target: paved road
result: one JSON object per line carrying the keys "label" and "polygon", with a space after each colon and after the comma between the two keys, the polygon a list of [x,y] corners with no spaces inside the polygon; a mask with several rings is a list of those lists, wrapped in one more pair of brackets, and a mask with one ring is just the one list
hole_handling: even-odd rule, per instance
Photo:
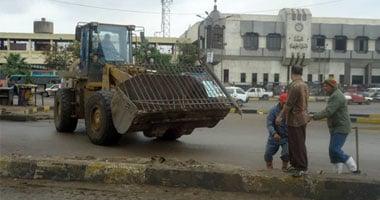
{"label": "paved road", "polygon": [[[349,111],[352,114],[380,114],[380,102],[373,102],[369,105],[365,105],[367,104],[360,105],[356,104],[348,105]],[[259,101],[249,101],[248,103],[244,104],[243,109],[262,109],[267,110],[271,108],[276,102],[274,101],[265,101],[261,100]],[[323,102],[320,101],[316,102],[310,102],[309,105],[309,112],[316,112],[322,110],[326,105],[326,103],[322,101]],[[44,100],[44,105],[54,106],[54,98],[52,97],[45,97]],[[41,96],[37,96],[36,105],[41,107],[42,103]],[[15,96],[13,101],[16,106],[17,102],[17,96]]]}
{"label": "paved road", "polygon": [[[91,156],[107,158],[144,157],[148,158],[155,155],[182,160],[192,159],[204,162],[213,162],[237,165],[257,170],[264,169],[263,155],[267,134],[265,126],[265,115],[251,114],[245,114],[242,119],[238,114],[229,114],[226,119],[222,120],[217,126],[211,129],[196,129],[193,134],[181,137],[177,142],[165,142],[147,138],[139,133],[124,136],[117,146],[108,147],[93,145],[87,138],[83,121],[80,122],[74,134],[56,133],[52,120],[33,122],[21,122],[1,121],[0,130],[0,149],[1,155],[9,155],[16,154],[27,155],[78,156]],[[318,121],[310,123],[307,130],[307,141],[310,169],[312,173],[321,170],[330,171],[331,167],[328,158],[328,143],[329,137],[325,121]],[[360,154],[360,168],[367,174],[371,176],[380,177],[379,153],[380,149],[378,142],[380,138],[378,131],[370,130],[360,130],[359,146]],[[355,137],[352,133],[348,138],[344,150],[355,157]],[[275,167],[280,167],[280,160],[277,154],[275,161]]]}

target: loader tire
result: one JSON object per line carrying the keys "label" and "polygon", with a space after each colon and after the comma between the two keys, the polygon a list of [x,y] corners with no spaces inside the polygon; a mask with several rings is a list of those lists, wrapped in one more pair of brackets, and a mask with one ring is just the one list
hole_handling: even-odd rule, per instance
{"label": "loader tire", "polygon": [[91,142],[98,145],[111,145],[117,143],[122,136],[116,130],[113,123],[111,111],[111,102],[113,93],[109,91],[99,91],[93,93],[93,95],[89,98],[85,108],[85,122],[87,134]]}
{"label": "loader tire", "polygon": [[74,100],[74,92],[69,88],[65,88],[58,91],[54,98],[54,119],[56,130],[60,132],[72,132],[76,129],[78,121],[78,117],[74,117],[75,115],[74,107],[72,103]]}
{"label": "loader tire", "polygon": [[172,129],[168,129],[165,133],[164,135],[156,137],[161,140],[171,141],[175,140],[179,138],[183,135],[187,135],[192,133],[194,129],[186,129],[178,128],[174,128]]}

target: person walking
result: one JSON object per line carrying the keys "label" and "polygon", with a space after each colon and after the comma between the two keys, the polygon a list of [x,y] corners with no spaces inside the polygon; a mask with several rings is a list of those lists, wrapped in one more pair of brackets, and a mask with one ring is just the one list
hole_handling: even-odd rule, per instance
{"label": "person walking", "polygon": [[356,163],[352,156],[347,155],[342,149],[345,143],[346,139],[348,135],[351,131],[351,123],[348,111],[346,100],[344,95],[337,86],[337,84],[334,78],[329,78],[323,82],[323,89],[325,93],[329,96],[325,109],[321,111],[309,116],[309,120],[319,120],[327,117],[327,124],[330,132],[329,155],[330,161],[333,165],[333,172],[340,174],[342,173],[344,164],[346,165],[350,172],[355,173],[361,173],[357,168]]}
{"label": "person walking", "polygon": [[293,173],[293,177],[300,177],[307,173],[308,167],[308,160],[306,146],[305,142],[306,138],[307,113],[309,93],[307,84],[302,80],[303,68],[300,66],[293,66],[291,70],[291,77],[292,81],[289,85],[287,94],[288,96],[287,101],[284,106],[276,120],[277,125],[281,124],[284,117],[286,114],[286,122],[288,129],[288,142],[289,150],[290,166],[283,171]]}
{"label": "person walking", "polygon": [[267,116],[267,127],[269,134],[267,141],[266,146],[264,157],[266,164],[267,169],[273,169],[273,157],[278,151],[281,145],[281,151],[282,169],[287,169],[289,161],[288,144],[288,130],[285,121],[285,117],[280,125],[276,125],[275,121],[287,99],[287,93],[282,93],[279,98],[279,102],[271,108]]}

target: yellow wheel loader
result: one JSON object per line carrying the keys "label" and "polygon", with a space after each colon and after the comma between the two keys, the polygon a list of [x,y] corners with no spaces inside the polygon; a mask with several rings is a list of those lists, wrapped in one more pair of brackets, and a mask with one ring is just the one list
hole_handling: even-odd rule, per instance
{"label": "yellow wheel loader", "polygon": [[153,64],[132,64],[132,32],[135,26],[129,25],[117,25],[93,22],[84,24],[78,24],[76,31],[76,40],[80,42],[80,60],[59,75],[66,80],[55,96],[54,111],[54,119],[56,130],[60,132],[72,132],[77,128],[78,119],[84,119],[87,134],[92,143],[100,145],[108,145],[116,143],[123,134],[140,131],[146,136],[167,140],[174,140],[184,135],[191,134],[196,127],[213,127],[229,113],[231,107],[237,107],[220,82],[206,65],[192,66],[163,65]]}

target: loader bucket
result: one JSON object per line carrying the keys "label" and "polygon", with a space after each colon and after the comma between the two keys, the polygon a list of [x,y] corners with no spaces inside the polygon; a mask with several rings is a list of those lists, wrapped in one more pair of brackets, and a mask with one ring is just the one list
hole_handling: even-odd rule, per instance
{"label": "loader bucket", "polygon": [[125,81],[118,85],[112,101],[112,113],[114,124],[119,133],[148,130],[165,132],[167,129],[179,127],[190,130],[200,127],[213,127],[228,114],[232,103],[228,95],[223,90],[219,82],[213,78],[213,74],[204,68],[208,66],[199,66],[195,67],[189,66],[145,66],[147,73],[140,73]]}

